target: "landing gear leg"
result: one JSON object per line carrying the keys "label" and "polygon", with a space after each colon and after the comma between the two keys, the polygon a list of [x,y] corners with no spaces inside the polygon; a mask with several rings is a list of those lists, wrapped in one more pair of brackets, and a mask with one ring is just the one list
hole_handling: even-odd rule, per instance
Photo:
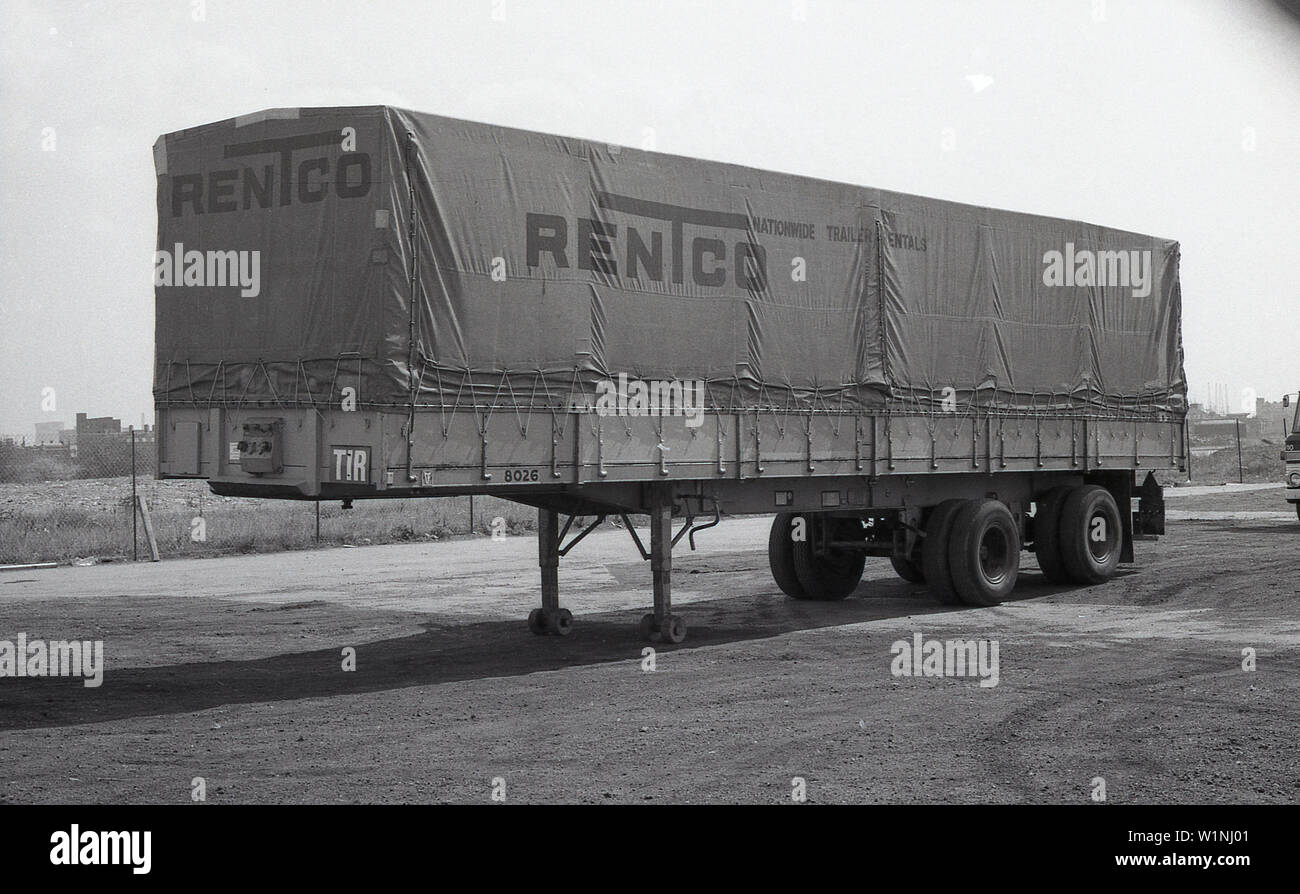
{"label": "landing gear leg", "polygon": [[686,625],[683,618],[671,614],[672,532],[672,495],[670,487],[656,486],[653,490],[650,518],[651,524],[651,565],[653,577],[654,613],[643,616],[640,626],[643,637],[669,643],[681,643],[686,637]]}
{"label": "landing gear leg", "polygon": [[538,523],[539,563],[541,574],[542,607],[531,612],[528,619],[529,629],[536,635],[568,635],[572,630],[572,615],[570,611],[559,607],[558,567],[559,563],[559,524],[558,513],[539,508]]}

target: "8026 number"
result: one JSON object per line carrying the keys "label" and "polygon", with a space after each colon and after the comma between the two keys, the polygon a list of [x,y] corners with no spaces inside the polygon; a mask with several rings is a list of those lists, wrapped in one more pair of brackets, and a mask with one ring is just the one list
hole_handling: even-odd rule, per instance
{"label": "8026 number", "polygon": [[504,476],[504,481],[508,483],[517,482],[535,482],[539,481],[539,473],[537,469],[528,470],[520,469],[506,469]]}

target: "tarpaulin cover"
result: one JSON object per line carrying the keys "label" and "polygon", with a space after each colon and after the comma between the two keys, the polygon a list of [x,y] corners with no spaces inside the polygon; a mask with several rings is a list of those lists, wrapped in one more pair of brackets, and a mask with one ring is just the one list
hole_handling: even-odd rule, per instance
{"label": "tarpaulin cover", "polygon": [[713,407],[851,408],[957,400],[961,406],[1181,412],[1185,407],[1177,242],[1082,223],[979,207],[383,107],[272,110],[165,135],[154,147],[158,174],[157,339],[155,394],[158,404],[336,404],[351,386],[361,406],[562,405],[608,378],[704,380]]}

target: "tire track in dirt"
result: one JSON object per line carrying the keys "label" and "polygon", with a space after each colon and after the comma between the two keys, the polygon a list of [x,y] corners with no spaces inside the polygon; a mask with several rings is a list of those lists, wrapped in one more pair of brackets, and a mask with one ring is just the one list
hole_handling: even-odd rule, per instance
{"label": "tire track in dirt", "polygon": [[[1088,802],[1092,777],[1106,778],[1109,801],[1193,801],[1228,800],[1292,802],[1300,793],[1300,765],[1290,756],[1296,723],[1294,682],[1300,675],[1300,651],[1293,649],[1269,658],[1270,674],[1258,677],[1201,653],[1175,649],[1151,657],[1149,649],[1133,644],[1145,652],[1121,663],[1107,653],[1068,679],[1033,685],[1029,701],[1006,716],[995,730],[983,735],[988,771],[1022,801]],[[1218,744],[1241,746],[1236,736],[1255,737],[1254,759],[1259,761],[1233,791],[1210,793],[1185,770],[1189,757],[1197,768],[1196,754],[1171,738],[1175,731],[1188,736],[1190,727],[1205,737],[1196,747],[1212,750]],[[1155,660],[1163,668],[1134,675],[1131,668]],[[1260,695],[1253,706],[1241,697],[1243,691]],[[1239,729],[1247,712],[1252,729]],[[1055,787],[1043,785],[1044,771]],[[1074,770],[1063,776],[1062,767]]]}

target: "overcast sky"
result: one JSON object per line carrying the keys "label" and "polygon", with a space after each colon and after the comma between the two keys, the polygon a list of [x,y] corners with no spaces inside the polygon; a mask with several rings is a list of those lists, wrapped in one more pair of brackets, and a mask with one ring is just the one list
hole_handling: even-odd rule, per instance
{"label": "overcast sky", "polygon": [[[0,14],[0,99],[5,115],[0,191],[0,434],[31,437],[37,420],[71,422],[76,411],[152,422],[153,254],[156,232],[152,143],[162,133],[272,107],[384,104],[980,204],[1079,219],[1181,241],[1185,360],[1193,400],[1203,400],[1210,382],[1226,384],[1235,404],[1247,388],[1271,399],[1300,387],[1300,305],[1294,269],[1300,257],[1300,24],[1270,0],[985,0],[592,2],[332,0],[160,0],[86,3],[3,0]],[[41,409],[45,388],[54,388],[55,412]]]}

